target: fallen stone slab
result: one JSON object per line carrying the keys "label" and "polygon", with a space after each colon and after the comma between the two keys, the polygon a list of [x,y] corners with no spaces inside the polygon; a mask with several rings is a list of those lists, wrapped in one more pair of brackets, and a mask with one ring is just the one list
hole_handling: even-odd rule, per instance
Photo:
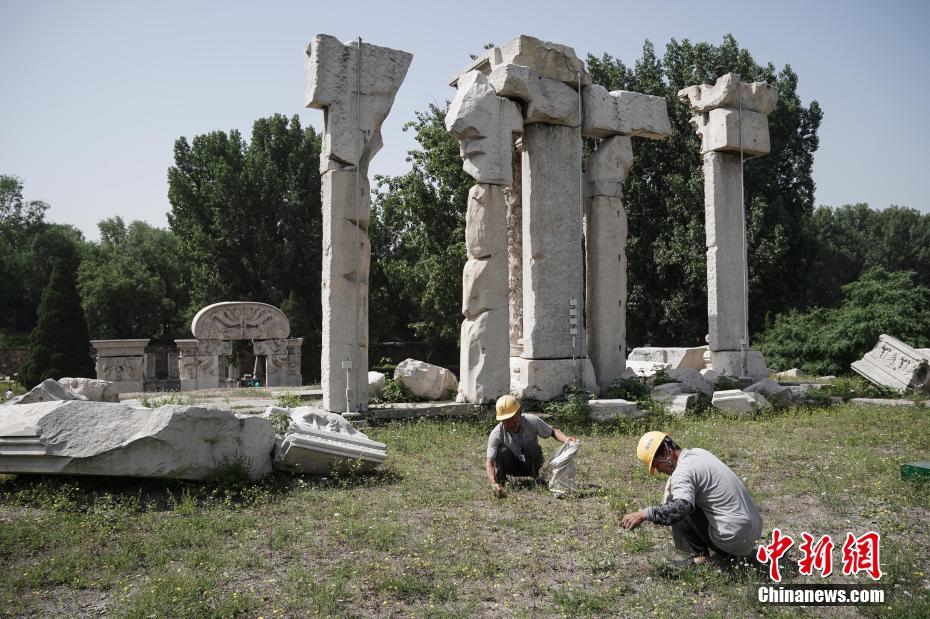
{"label": "fallen stone slab", "polygon": [[284,435],[275,441],[274,458],[274,467],[281,470],[299,473],[324,475],[332,472],[363,471],[371,470],[383,464],[387,457],[387,445],[370,439],[363,433],[358,431],[342,415],[331,413],[315,407],[301,407],[287,409],[271,406],[264,412],[263,417],[270,418],[276,415],[286,415],[291,420]]}
{"label": "fallen stone slab", "polygon": [[930,388],[930,365],[925,357],[915,349],[894,337],[882,333],[876,346],[859,360],[851,364],[852,369],[874,384],[892,389],[899,392]]}
{"label": "fallen stone slab", "polygon": [[744,413],[759,410],[770,406],[765,397],[757,393],[744,392],[738,389],[715,392],[712,399],[712,405],[717,408],[726,411],[736,413]]}
{"label": "fallen stone slab", "polygon": [[119,393],[114,382],[88,378],[69,378],[59,378],[57,382],[73,393],[84,397],[88,400],[94,401],[111,402],[119,402]]}
{"label": "fallen stone slab", "polygon": [[704,354],[708,349],[707,345],[699,347],[641,347],[635,348],[627,355],[627,367],[632,369],[639,375],[651,376],[661,369],[678,368],[688,367],[700,370],[705,368]]}
{"label": "fallen stone slab", "polygon": [[257,479],[271,472],[274,434],[268,420],[247,416],[239,416],[229,411],[195,406],[167,406],[151,409],[132,408],[123,404],[72,400],[34,403],[0,409],[0,473],[37,473],[167,478],[201,480],[215,477],[228,466],[243,465],[250,479]]}
{"label": "fallen stone slab", "polygon": [[674,415],[683,415],[692,410],[697,408],[699,401],[699,393],[683,393],[677,395],[653,396],[653,400],[662,404],[667,412]]}
{"label": "fallen stone slab", "polygon": [[83,400],[88,400],[86,396],[74,393],[54,379],[47,379],[15,401],[15,404],[20,405],[52,401]]}
{"label": "fallen stone slab", "polygon": [[454,396],[457,390],[458,382],[452,372],[448,369],[421,361],[408,358],[403,361],[395,368],[394,379],[401,382],[405,386],[417,397],[432,400],[447,399]]}
{"label": "fallen stone slab", "polygon": [[602,422],[615,421],[624,418],[636,418],[645,416],[648,413],[640,408],[636,403],[622,399],[595,399],[588,402],[593,420]]}
{"label": "fallen stone slab", "polygon": [[906,399],[869,398],[851,398],[848,402],[856,404],[895,407],[906,407],[911,406],[930,407],[930,401],[918,401]]}
{"label": "fallen stone slab", "polygon": [[744,392],[760,394],[769,400],[784,405],[790,404],[793,399],[793,392],[789,387],[781,385],[770,379],[763,379],[743,389]]}
{"label": "fallen stone slab", "polygon": [[678,382],[669,382],[653,387],[650,395],[653,399],[676,396],[687,393],[692,393],[696,392],[693,388],[686,384]]}
{"label": "fallen stone slab", "polygon": [[700,371],[693,368],[673,368],[666,370],[667,376],[674,381],[685,384],[690,388],[689,391],[701,393],[709,398],[712,397],[714,390],[714,383],[708,380]]}

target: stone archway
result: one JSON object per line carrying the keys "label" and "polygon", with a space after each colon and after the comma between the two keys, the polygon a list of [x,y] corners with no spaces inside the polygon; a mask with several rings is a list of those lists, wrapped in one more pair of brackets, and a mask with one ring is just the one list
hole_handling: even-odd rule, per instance
{"label": "stone archway", "polygon": [[176,340],[180,353],[178,363],[182,391],[220,387],[219,357],[231,355],[233,340],[248,340],[252,342],[254,355],[264,357],[266,372],[265,386],[297,386],[301,385],[300,361],[302,338],[289,338],[290,330],[289,320],[280,309],[268,304],[256,302],[221,302],[204,307],[195,315],[191,326],[194,339]]}

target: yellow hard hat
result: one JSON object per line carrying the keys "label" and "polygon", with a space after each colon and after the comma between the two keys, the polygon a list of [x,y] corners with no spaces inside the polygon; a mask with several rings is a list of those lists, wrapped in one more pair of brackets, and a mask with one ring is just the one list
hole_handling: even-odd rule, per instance
{"label": "yellow hard hat", "polygon": [[663,440],[669,434],[658,431],[651,431],[644,434],[639,441],[637,448],[637,458],[641,461],[648,467],[648,473],[650,476],[654,474],[653,459]]}
{"label": "yellow hard hat", "polygon": [[496,404],[496,421],[502,421],[511,418],[520,410],[520,404],[516,397],[509,394],[505,394],[497,399]]}

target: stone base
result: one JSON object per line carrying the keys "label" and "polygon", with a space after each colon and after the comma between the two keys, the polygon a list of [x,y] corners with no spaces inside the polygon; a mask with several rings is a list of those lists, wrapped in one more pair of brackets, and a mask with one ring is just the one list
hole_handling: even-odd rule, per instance
{"label": "stone base", "polygon": [[712,369],[719,371],[726,375],[736,377],[746,377],[759,380],[769,377],[770,371],[766,368],[764,358],[761,352],[749,349],[746,353],[747,368],[744,374],[742,367],[742,355],[741,351],[726,350],[728,351],[710,351],[710,358]]}
{"label": "stone base", "polygon": [[562,395],[566,387],[574,386],[577,378],[579,382],[578,386],[594,393],[599,393],[591,360],[587,358],[575,359],[527,359],[519,357],[510,357],[511,390],[517,397],[541,401],[554,399]]}

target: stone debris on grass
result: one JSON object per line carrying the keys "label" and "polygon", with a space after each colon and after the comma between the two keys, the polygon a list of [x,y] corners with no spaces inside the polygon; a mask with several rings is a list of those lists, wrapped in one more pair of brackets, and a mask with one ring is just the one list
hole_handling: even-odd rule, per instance
{"label": "stone debris on grass", "polygon": [[438,400],[454,396],[458,386],[458,382],[452,372],[448,369],[421,361],[408,358],[401,362],[395,369],[394,380],[398,381],[410,390],[413,395],[428,400]]}
{"label": "stone debris on grass", "polygon": [[357,430],[341,415],[327,412],[315,407],[305,406],[289,409],[271,406],[263,413],[263,417],[269,418],[277,414],[284,414],[289,417],[290,423],[284,435],[276,439],[274,453],[274,467],[288,472],[325,475],[335,471],[368,471],[384,463],[387,456],[387,445],[370,439],[363,433]]}
{"label": "stone debris on grass", "polygon": [[386,376],[384,373],[373,371],[368,371],[368,392],[370,396],[380,397],[383,393],[384,388],[386,384]]}
{"label": "stone debris on grass", "polygon": [[43,401],[0,409],[0,473],[39,473],[167,478],[201,480],[215,477],[228,467],[241,465],[250,479],[257,479],[271,472],[274,434],[268,420],[200,406],[166,406],[153,409],[137,409],[123,404],[72,400]]}
{"label": "stone debris on grass", "polygon": [[774,374],[774,378],[778,380],[796,378],[803,375],[803,373],[800,369],[796,368],[792,368],[787,370]]}
{"label": "stone debris on grass", "polygon": [[618,420],[622,418],[636,418],[645,416],[647,413],[643,410],[634,402],[621,399],[593,399],[588,402],[593,420],[602,422]]}
{"label": "stone debris on grass", "polygon": [[71,391],[54,379],[46,379],[22,396],[11,401],[12,404],[23,405],[42,402],[57,401],[80,400],[88,400],[86,396],[75,393]]}
{"label": "stone debris on grass", "polygon": [[667,376],[674,381],[687,385],[690,392],[698,392],[708,397],[712,397],[714,390],[714,381],[711,381],[698,370],[689,367],[683,368],[671,368],[666,371]]}
{"label": "stone debris on grass", "polygon": [[763,379],[743,389],[743,392],[760,394],[770,401],[785,405],[790,404],[794,397],[794,393],[789,387],[781,385],[770,379]]}
{"label": "stone debris on grass", "polygon": [[674,415],[683,415],[692,410],[696,409],[699,403],[700,394],[694,393],[682,393],[677,395],[657,396],[653,395],[653,400],[661,403],[667,412]]}
{"label": "stone debris on grass", "polygon": [[882,333],[875,347],[861,358],[850,365],[853,370],[874,384],[894,390],[900,393],[910,390],[930,390],[930,364],[924,354],[898,339]]}
{"label": "stone debris on grass", "polygon": [[716,391],[713,396],[712,401],[712,405],[717,408],[726,411],[736,413],[744,413],[756,411],[770,406],[765,397],[757,393],[747,392],[737,389],[730,390]]}

